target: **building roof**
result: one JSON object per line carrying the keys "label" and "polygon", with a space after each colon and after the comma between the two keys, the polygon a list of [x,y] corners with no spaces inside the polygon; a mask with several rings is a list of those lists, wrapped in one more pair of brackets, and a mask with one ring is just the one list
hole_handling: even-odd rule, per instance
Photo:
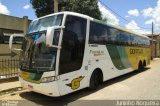
{"label": "building roof", "polygon": [[[153,34],[154,38],[156,36],[160,36],[160,34]],[[153,35],[151,34],[146,34],[146,36],[151,37]]]}

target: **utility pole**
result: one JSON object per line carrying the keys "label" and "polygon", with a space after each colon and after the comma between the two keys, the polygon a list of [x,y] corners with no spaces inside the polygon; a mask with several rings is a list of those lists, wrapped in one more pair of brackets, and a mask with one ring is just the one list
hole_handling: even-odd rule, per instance
{"label": "utility pole", "polygon": [[153,42],[153,38],[154,34],[153,36],[154,32],[154,23],[152,21],[152,34],[151,47],[151,59],[153,59],[153,48],[154,50],[153,45],[154,47]]}
{"label": "utility pole", "polygon": [[58,12],[58,0],[54,0],[54,13]]}

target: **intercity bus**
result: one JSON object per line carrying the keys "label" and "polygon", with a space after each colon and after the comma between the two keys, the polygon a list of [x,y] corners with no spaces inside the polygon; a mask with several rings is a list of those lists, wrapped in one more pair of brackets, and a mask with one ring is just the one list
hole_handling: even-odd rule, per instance
{"label": "intercity bus", "polygon": [[[55,97],[65,95],[70,93],[87,87],[91,89],[91,90],[95,90],[99,84],[105,81],[125,74],[131,72],[135,70],[142,71],[146,66],[150,64],[150,39],[143,35],[137,34],[123,28],[107,23],[97,20],[88,16],[77,13],[71,12],[59,12],[39,18],[33,21],[30,25],[28,32],[25,36],[23,42],[22,47],[20,50],[20,64],[19,79],[21,83],[22,87],[26,88],[32,91],[40,93],[46,95]],[[12,47],[12,40],[17,36],[11,36],[10,43],[10,50],[19,50]]]}

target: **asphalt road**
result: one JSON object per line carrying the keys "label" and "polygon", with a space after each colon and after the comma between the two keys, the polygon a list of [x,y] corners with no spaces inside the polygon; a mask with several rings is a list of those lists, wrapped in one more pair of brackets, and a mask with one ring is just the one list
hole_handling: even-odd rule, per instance
{"label": "asphalt road", "polygon": [[44,106],[52,106],[56,105],[62,106],[60,105],[73,106],[81,106],[85,105],[88,106],[90,105],[95,106],[100,105],[98,106],[104,105],[102,106],[113,105],[122,105],[119,103],[122,103],[124,99],[125,100],[132,100],[128,102],[130,106],[131,105],[138,105],[137,99],[138,100],[144,100],[140,102],[141,106],[145,103],[150,103],[157,102],[153,105],[160,105],[160,101],[149,101],[152,100],[160,100],[160,59],[155,59],[155,60],[151,62],[150,66],[147,67],[144,71],[140,72],[133,72],[119,77],[105,82],[101,85],[100,86],[97,91],[93,92],[89,91],[88,89],[84,89],[67,95],[65,96],[54,98],[55,97],[50,97],[40,94],[32,92],[31,92],[27,90],[0,98],[4,101],[1,102],[6,102],[5,100],[11,100],[7,102],[16,102],[18,106],[22,106],[20,105],[27,106],[37,105],[39,106],[43,105]]}

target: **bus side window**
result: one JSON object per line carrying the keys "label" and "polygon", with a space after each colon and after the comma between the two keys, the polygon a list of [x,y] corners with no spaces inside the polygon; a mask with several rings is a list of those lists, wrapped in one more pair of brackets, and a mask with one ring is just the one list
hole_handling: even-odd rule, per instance
{"label": "bus side window", "polygon": [[91,21],[90,26],[90,30],[89,43],[92,44],[106,44],[108,41],[108,32],[107,34],[108,30],[107,26],[105,26],[105,25],[94,22]]}
{"label": "bus side window", "polygon": [[121,33],[120,36],[121,34],[119,41],[122,43],[120,44],[126,45],[130,45],[130,35],[127,33],[123,31],[119,32]]}
{"label": "bus side window", "polygon": [[131,44],[135,46],[137,45],[137,37],[134,35],[132,33],[130,37],[132,38],[130,38],[131,40]]}
{"label": "bus side window", "polygon": [[110,44],[114,44],[118,43],[118,41],[119,31],[117,29],[109,27],[108,32],[108,40]]}

